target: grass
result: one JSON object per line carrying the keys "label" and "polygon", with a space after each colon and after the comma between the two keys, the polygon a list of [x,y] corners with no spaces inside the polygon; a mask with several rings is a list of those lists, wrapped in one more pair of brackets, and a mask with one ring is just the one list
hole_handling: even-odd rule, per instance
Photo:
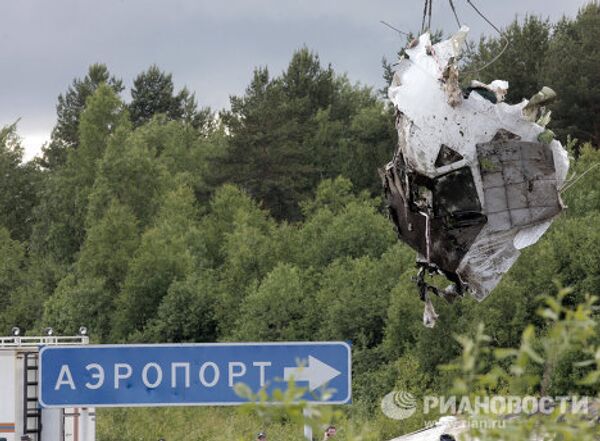
{"label": "grass", "polygon": [[[276,418],[266,423],[254,413],[235,408],[199,407],[173,407],[171,408],[137,408],[97,409],[97,441],[158,441],[161,437],[168,441],[230,441],[255,440],[258,431],[266,431],[269,440],[282,441],[304,441],[302,425],[282,417]],[[382,440],[392,438],[388,434],[398,431],[398,422],[383,419],[379,417],[367,418],[359,416],[349,417],[345,413],[334,422],[338,428],[337,441],[360,440]],[[322,439],[321,432],[316,430],[314,436],[317,441]]]}

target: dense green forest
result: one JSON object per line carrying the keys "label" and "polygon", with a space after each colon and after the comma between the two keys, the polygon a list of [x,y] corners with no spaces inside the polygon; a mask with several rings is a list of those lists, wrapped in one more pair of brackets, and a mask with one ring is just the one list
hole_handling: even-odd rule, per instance
{"label": "dense green forest", "polygon": [[[580,180],[562,194],[568,208],[539,243],[525,251],[494,293],[481,304],[467,298],[454,304],[435,303],[441,319],[433,330],[421,325],[422,306],[414,284],[414,252],[397,240],[382,199],[377,169],[391,159],[396,143],[393,111],[377,89],[352,83],[305,47],[295,52],[285,70],[275,76],[265,67],[256,68],[244,95],[232,97],[228,111],[202,108],[188,89],[175,90],[171,75],[154,65],[138,75],[130,92],[104,64],[91,65],[86,77],[77,79],[58,97],[56,126],[42,156],[24,164],[17,123],[9,122],[0,133],[0,333],[7,334],[14,325],[33,335],[50,325],[60,334],[73,334],[84,324],[95,343],[320,340],[349,340],[353,341],[354,405],[347,412],[366,420],[374,418],[385,437],[418,428],[420,421],[385,422],[377,407],[382,396],[399,386],[417,395],[448,390],[453,376],[437,367],[451,362],[463,351],[456,334],[475,336],[482,322],[493,347],[518,348],[529,324],[541,339],[548,325],[537,313],[542,304],[539,295],[554,295],[562,286],[572,289],[561,300],[566,307],[581,304],[587,294],[600,294],[600,165],[600,95],[600,6],[593,2],[574,17],[554,23],[532,15],[504,30],[510,43],[504,56],[479,74],[468,73],[495,57],[503,41],[495,36],[482,39],[465,59],[465,81],[475,76],[484,81],[500,78],[510,81],[509,101],[517,102],[547,85],[557,91],[550,127],[569,148],[572,161],[570,176]],[[583,370],[572,363],[583,359],[582,349],[575,345],[560,353],[545,373],[544,392],[553,395],[597,393],[598,385],[581,385],[576,380]],[[232,439],[238,432],[220,435],[216,424],[206,423],[213,436],[199,428],[192,439]],[[235,418],[226,410],[189,410],[189,418]],[[124,424],[125,415],[142,417],[141,411],[106,414],[112,425]],[[240,430],[255,431],[246,417],[239,417]],[[284,438],[284,424],[272,428]],[[141,420],[150,425],[157,412]],[[597,314],[595,344],[600,344]]]}

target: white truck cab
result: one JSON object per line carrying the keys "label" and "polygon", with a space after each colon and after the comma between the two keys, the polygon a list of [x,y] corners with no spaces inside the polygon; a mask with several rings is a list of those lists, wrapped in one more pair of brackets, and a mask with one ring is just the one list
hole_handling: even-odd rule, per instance
{"label": "white truck cab", "polygon": [[84,345],[89,343],[89,336],[61,336],[23,337],[17,335],[8,337],[0,337],[0,441],[95,441],[95,408],[43,408],[38,401],[39,392],[38,357],[41,347],[49,345]]}

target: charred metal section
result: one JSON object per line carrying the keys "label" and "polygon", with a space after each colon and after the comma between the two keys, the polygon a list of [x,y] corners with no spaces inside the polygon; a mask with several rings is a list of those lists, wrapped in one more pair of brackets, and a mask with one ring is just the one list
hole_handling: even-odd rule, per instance
{"label": "charred metal section", "polygon": [[473,242],[487,220],[481,205],[470,168],[464,167],[449,172],[432,179],[407,167],[401,154],[396,156],[392,166],[386,170],[384,187],[390,216],[396,228],[399,238],[408,244],[424,257],[428,263],[434,262],[443,273],[454,273]]}
{"label": "charred metal section", "polygon": [[435,162],[434,165],[439,168],[459,161],[464,159],[462,155],[453,149],[449,147],[445,144],[442,144]]}

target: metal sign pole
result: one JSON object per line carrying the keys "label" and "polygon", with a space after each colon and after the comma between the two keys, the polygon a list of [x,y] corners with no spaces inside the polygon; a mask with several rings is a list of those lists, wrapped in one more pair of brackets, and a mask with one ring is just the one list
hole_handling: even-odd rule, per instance
{"label": "metal sign pole", "polygon": [[305,407],[303,410],[304,420],[305,418],[304,431],[304,436],[307,441],[313,441],[313,433],[312,426],[309,424],[310,418],[312,415],[311,409],[309,407]]}

